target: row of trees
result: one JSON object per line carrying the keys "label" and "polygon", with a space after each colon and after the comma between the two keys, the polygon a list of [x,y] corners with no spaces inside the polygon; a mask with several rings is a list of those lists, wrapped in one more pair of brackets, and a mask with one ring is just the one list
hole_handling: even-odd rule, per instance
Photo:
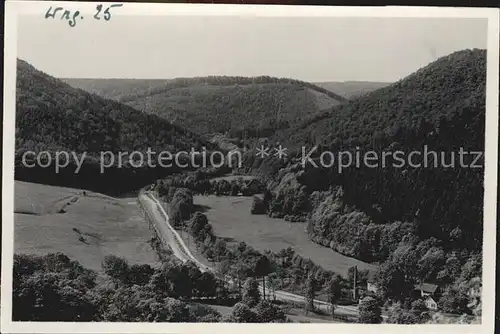
{"label": "row of trees", "polygon": [[[158,192],[160,196],[165,196],[170,203],[176,188],[184,188],[188,189],[194,194],[200,194],[205,195],[214,194],[220,196],[251,196],[265,191],[265,186],[256,179],[250,180],[246,180],[242,177],[211,179],[212,174],[207,174],[200,171],[181,174],[174,174],[156,182],[155,188]],[[221,169],[225,171],[227,169]]]}

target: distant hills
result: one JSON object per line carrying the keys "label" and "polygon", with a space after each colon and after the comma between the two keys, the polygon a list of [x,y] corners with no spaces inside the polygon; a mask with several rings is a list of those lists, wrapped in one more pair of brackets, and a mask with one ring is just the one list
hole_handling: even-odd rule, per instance
{"label": "distant hills", "polygon": [[210,135],[216,133],[226,134],[231,137],[243,138],[262,137],[268,136],[278,129],[298,123],[303,117],[313,115],[322,110],[329,109],[346,101],[343,96],[313,84],[291,79],[283,79],[264,76],[251,78],[241,77],[213,76],[214,77],[182,78],[167,80],[101,79],[63,79],[70,85],[126,104],[144,112],[157,115],[200,135]]}
{"label": "distant hills", "polygon": [[347,99],[351,99],[368,93],[370,92],[390,85],[392,83],[386,82],[380,82],[358,81],[346,81],[342,82],[318,82],[314,84],[325,89],[336,93],[342,96]]}
{"label": "distant hills", "polygon": [[[36,69],[25,61],[17,60],[16,123],[16,178],[27,181],[34,181],[94,189],[106,192],[108,187],[133,189],[149,180],[154,180],[158,173],[164,174],[172,171],[129,168],[114,169],[110,168],[103,176],[99,173],[97,162],[100,157],[100,152],[110,151],[115,153],[136,151],[145,152],[149,146],[153,151],[168,150],[174,152],[204,146],[210,149],[213,145],[201,139],[198,135],[172,124],[165,119],[154,115],[139,112],[131,107],[75,88]],[[87,155],[85,167],[78,175],[74,174],[74,161],[58,175],[54,175],[54,168],[24,168],[20,160],[23,153],[28,150],[39,152],[46,150],[53,153],[59,150]],[[128,159],[123,165],[128,166]],[[122,181],[129,176],[126,183]]]}

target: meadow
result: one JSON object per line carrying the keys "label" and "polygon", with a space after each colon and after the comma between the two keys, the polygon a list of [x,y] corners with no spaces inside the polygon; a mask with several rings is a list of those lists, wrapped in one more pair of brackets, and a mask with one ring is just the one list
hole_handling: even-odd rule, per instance
{"label": "meadow", "polygon": [[358,269],[376,269],[373,265],[342,255],[328,248],[318,245],[310,240],[306,231],[306,223],[290,223],[282,219],[271,218],[266,215],[251,215],[250,210],[252,203],[252,197],[237,197],[208,195],[210,196],[194,196],[194,204],[203,210],[214,230],[215,235],[223,238],[230,244],[243,241],[259,251],[269,250],[276,252],[288,247],[292,247],[296,253],[305,258],[309,258],[315,263],[326,269],[331,270],[346,277],[349,267],[358,266]]}
{"label": "meadow", "polygon": [[51,186],[26,182],[16,181],[15,186],[14,213],[14,245],[15,253],[24,253],[40,255],[55,252],[62,252],[71,258],[79,261],[83,266],[97,271],[101,271],[101,262],[106,255],[113,254],[124,258],[133,264],[149,264],[155,267],[158,263],[156,254],[148,242],[152,236],[147,223],[139,210],[135,197],[121,198],[115,198],[93,192],[77,189]]}

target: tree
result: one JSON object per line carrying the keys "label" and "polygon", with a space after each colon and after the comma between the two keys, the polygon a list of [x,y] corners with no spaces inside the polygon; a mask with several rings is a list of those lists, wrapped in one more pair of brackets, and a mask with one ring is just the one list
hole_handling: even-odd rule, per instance
{"label": "tree", "polygon": [[150,280],[154,272],[154,270],[150,265],[146,264],[139,265],[135,264],[131,266],[128,272],[127,283],[131,285],[143,285],[147,284]]}
{"label": "tree", "polygon": [[430,315],[426,306],[423,300],[421,299],[417,299],[411,303],[411,307],[410,311],[417,319],[418,323],[425,323],[430,319]]}
{"label": "tree", "polygon": [[86,292],[90,288],[83,286],[79,286],[75,280],[69,280],[61,273],[46,272],[48,273],[38,272],[30,276],[25,276],[23,279],[13,286],[13,304],[12,311],[13,320],[18,321],[94,321],[97,315],[97,309],[90,299]]}
{"label": "tree", "polygon": [[118,281],[126,284],[128,276],[129,271],[129,267],[128,263],[125,259],[112,255],[106,255],[102,263],[102,267],[105,273],[116,281]]}
{"label": "tree", "polygon": [[221,258],[226,256],[228,252],[227,246],[226,242],[222,239],[218,238],[214,246],[214,254],[219,262]]}
{"label": "tree", "polygon": [[[153,306],[158,306],[164,308],[164,312],[160,313],[163,318],[156,317],[153,321],[157,322],[160,321],[174,322],[178,323],[183,322],[187,322],[192,321],[187,306],[184,302],[171,298],[167,298],[162,302]],[[156,311],[154,307],[149,308]]]}
{"label": "tree", "polygon": [[358,309],[359,315],[358,322],[365,324],[372,324],[381,323],[382,320],[381,315],[381,310],[380,303],[375,298],[371,297],[366,297],[359,301]]}
{"label": "tree", "polygon": [[182,225],[184,220],[188,220],[193,210],[193,199],[192,192],[185,188],[177,188],[170,203],[170,215],[172,218],[174,227],[178,227]]}
{"label": "tree", "polygon": [[264,214],[268,211],[267,210],[266,206],[263,200],[257,196],[253,196],[253,198],[251,210],[251,214]]}
{"label": "tree", "polygon": [[255,307],[253,306],[257,305],[260,300],[260,295],[259,286],[255,278],[250,277],[246,281],[244,285],[243,290],[242,302],[250,307]]}
{"label": "tree", "polygon": [[315,307],[314,306],[314,301],[316,294],[317,288],[318,290],[317,282],[312,274],[310,274],[306,282],[306,304],[305,306],[306,310],[306,314],[310,311],[314,311]]}
{"label": "tree", "polygon": [[438,270],[442,268],[445,262],[445,254],[442,248],[434,247],[430,247],[427,251],[418,262],[419,271],[419,275],[423,281],[424,280],[431,279],[436,276]]}
{"label": "tree", "polygon": [[44,256],[20,255],[14,255],[12,298],[12,317],[14,321],[97,321],[99,314],[98,301],[94,299],[91,292],[95,285],[95,273],[82,267],[77,261],[71,261],[65,254],[57,253]]}
{"label": "tree", "polygon": [[239,261],[234,264],[233,268],[233,272],[237,278],[238,282],[238,287],[240,295],[241,294],[242,282],[247,278],[252,275],[252,268],[247,264],[243,262]]}
{"label": "tree", "polygon": [[468,307],[469,300],[467,295],[464,290],[463,292],[457,288],[452,286],[452,287],[448,288],[440,299],[439,301],[440,309],[445,312],[457,314],[472,314],[472,311]]}
{"label": "tree", "polygon": [[284,322],[286,319],[284,312],[278,307],[274,305],[270,302],[266,300],[261,300],[255,308],[256,317],[258,322],[264,323],[279,322]]}
{"label": "tree", "polygon": [[214,309],[206,305],[202,304],[190,304],[189,306],[190,312],[193,318],[200,322],[220,322],[222,317],[220,313]]}
{"label": "tree", "polygon": [[327,294],[328,292],[328,301],[331,305],[332,311],[332,316],[334,315],[335,307],[337,303],[341,297],[342,287],[342,278],[338,275],[334,275],[328,283]]}
{"label": "tree", "polygon": [[256,263],[254,270],[255,276],[260,277],[262,277],[263,295],[264,300],[265,298],[265,278],[271,271],[271,264],[268,258],[264,255],[260,257]]}
{"label": "tree", "polygon": [[419,321],[418,317],[414,315],[416,314],[410,312],[402,307],[400,302],[396,303],[395,303],[389,308],[388,315],[387,323],[396,324],[415,324],[419,322]]}
{"label": "tree", "polygon": [[265,189],[264,192],[263,200],[266,212],[267,210],[268,212],[270,204],[272,200],[272,193],[267,189]]}
{"label": "tree", "polygon": [[233,306],[233,308],[231,316],[233,320],[234,321],[240,323],[249,323],[256,322],[257,318],[256,314],[252,311],[248,305],[244,303],[238,303]]}
{"label": "tree", "polygon": [[276,298],[275,292],[279,282],[278,281],[278,277],[277,273],[273,273],[269,275],[267,279],[267,286],[272,293],[273,295],[273,300],[277,299]]}
{"label": "tree", "polygon": [[226,260],[223,260],[217,264],[217,273],[219,274],[219,278],[223,285],[225,286],[225,281],[226,283],[225,277],[227,276],[231,269],[231,265],[230,261]]}
{"label": "tree", "polygon": [[201,232],[203,232],[205,227],[209,224],[208,222],[208,218],[204,214],[200,212],[196,212],[191,219],[189,223],[190,233],[194,236],[196,240],[201,241],[205,240],[205,235]]}
{"label": "tree", "polygon": [[377,292],[382,300],[391,299],[395,301],[402,301],[409,297],[414,289],[415,279],[412,277],[408,276],[402,271],[398,265],[390,260],[387,260],[378,270],[376,274],[376,284],[378,288]]}
{"label": "tree", "polygon": [[239,192],[240,188],[238,184],[235,182],[234,181],[231,185],[230,190],[230,195],[233,196],[237,196]]}
{"label": "tree", "polygon": [[187,299],[191,297],[195,288],[195,284],[190,275],[192,272],[189,266],[175,262],[165,264],[158,270],[154,274],[151,279],[151,285],[158,294],[175,298],[182,298]]}
{"label": "tree", "polygon": [[216,286],[217,288],[217,280],[212,273],[208,272],[204,272],[199,275],[199,276],[195,282],[195,286],[197,293],[200,297],[212,297],[216,296],[217,291]]}

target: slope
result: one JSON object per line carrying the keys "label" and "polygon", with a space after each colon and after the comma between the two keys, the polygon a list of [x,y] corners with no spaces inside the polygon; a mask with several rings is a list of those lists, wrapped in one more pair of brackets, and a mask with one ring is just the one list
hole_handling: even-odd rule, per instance
{"label": "slope", "polygon": [[[290,147],[306,146],[307,152],[315,145],[319,145],[319,150],[311,156],[318,163],[320,152],[350,151],[353,157],[360,151],[361,161],[359,168],[353,164],[339,172],[337,163],[328,168],[316,168],[309,164],[304,169],[300,164],[300,150],[295,151],[295,158],[288,163],[269,158],[263,161],[249,154],[247,162],[258,172],[265,174],[274,181],[274,198],[270,209],[278,216],[299,216],[308,217],[310,235],[313,240],[347,255],[367,261],[385,261],[395,250],[402,239],[413,242],[427,242],[424,251],[433,245],[449,256],[455,254],[463,264],[469,253],[480,251],[482,244],[483,168],[460,167],[459,150],[480,152],[484,150],[486,55],[485,50],[464,50],[441,58],[400,81],[339,106],[335,112],[326,112],[320,116],[304,121],[302,125],[281,131],[273,138]],[[408,154],[413,151],[422,154],[415,162],[424,163],[424,146],[437,153],[427,153],[427,167],[411,167],[408,162]],[[402,151],[405,162],[401,167],[392,156],[387,157],[385,167],[382,167],[382,152]],[[370,150],[377,155],[378,168],[363,165],[363,155]],[[475,156],[464,156],[463,164],[469,167]],[[423,276],[435,279],[437,274],[433,266],[434,272],[428,272]],[[455,166],[446,168],[443,164],[442,155],[446,164]]]}
{"label": "slope", "polygon": [[181,78],[169,80],[70,79],[65,79],[69,84],[125,103],[137,109],[163,117],[174,123],[189,129],[199,134],[226,133],[233,137],[260,137],[267,136],[277,129],[295,124],[305,115],[310,115],[324,109],[328,109],[346,100],[339,95],[312,84],[296,80],[265,77],[248,78],[244,77],[215,77]]}
{"label": "slope", "polygon": [[101,264],[106,255],[118,255],[133,263],[158,265],[157,255],[149,243],[152,235],[138,207],[136,198],[115,198],[92,192],[84,192],[80,189],[59,187],[16,181],[15,185],[14,218],[14,243],[15,253],[21,253],[42,255],[61,252],[77,260],[90,269],[101,271]]}
{"label": "slope", "polygon": [[[172,171],[165,169],[156,169],[152,170],[143,164],[140,168],[132,168],[125,158],[123,165],[119,167],[117,158],[114,165],[100,174],[98,164],[100,160],[101,152],[109,151],[114,153],[139,151],[145,153],[149,147],[155,152],[166,150],[174,152],[204,145],[208,148],[212,147],[192,133],[169,123],[165,119],[139,112],[128,106],[74,88],[63,82],[37,70],[26,62],[18,59],[16,98],[16,178],[23,180],[72,186],[97,189],[101,191],[124,189],[130,190],[147,183],[155,177],[157,173],[164,174]],[[57,150],[86,157],[84,167],[76,176],[74,160],[56,176],[53,163],[48,168],[25,168],[21,162],[22,153],[29,150],[39,152],[46,150],[54,154]],[[127,182],[122,181],[127,177]]]}

